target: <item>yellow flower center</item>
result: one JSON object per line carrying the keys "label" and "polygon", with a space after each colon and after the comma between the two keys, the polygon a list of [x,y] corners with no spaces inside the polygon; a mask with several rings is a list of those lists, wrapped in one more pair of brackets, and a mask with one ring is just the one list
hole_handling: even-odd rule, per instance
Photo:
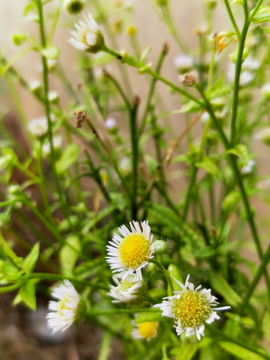
{"label": "yellow flower center", "polygon": [[87,46],[89,45],[87,41],[87,38],[86,38],[89,31],[87,28],[82,28],[84,29],[80,29],[80,31],[78,33],[78,37],[80,42]]}
{"label": "yellow flower center", "polygon": [[158,327],[158,322],[143,322],[139,324],[138,329],[139,333],[142,337],[146,339],[150,339],[154,337],[156,335]]}
{"label": "yellow flower center", "polygon": [[128,267],[132,269],[135,269],[141,266],[144,262],[148,260],[150,255],[151,249],[149,242],[144,235],[140,234],[136,234],[130,233],[127,237],[123,239],[123,244],[122,242],[119,246],[120,260],[123,266]]}
{"label": "yellow flower center", "polygon": [[69,300],[68,296],[66,296],[58,302],[58,309],[57,311],[60,316],[63,316],[63,310],[71,310],[71,308],[67,305],[69,304]]}
{"label": "yellow flower center", "polygon": [[196,291],[186,290],[181,295],[180,299],[174,299],[172,303],[172,312],[176,320],[180,319],[182,328],[186,328],[189,327],[196,328],[203,324],[209,317],[212,311],[212,310],[205,296],[200,293]]}

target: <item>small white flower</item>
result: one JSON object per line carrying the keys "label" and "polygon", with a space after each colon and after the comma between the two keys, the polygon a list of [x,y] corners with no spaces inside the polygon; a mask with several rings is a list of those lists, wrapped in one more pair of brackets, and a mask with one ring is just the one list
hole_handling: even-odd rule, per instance
{"label": "small white flower", "polygon": [[242,167],[241,169],[241,173],[244,174],[251,174],[253,171],[256,165],[256,163],[255,159],[252,159],[248,160],[248,161],[247,165]]}
{"label": "small white flower", "polygon": [[158,322],[140,322],[142,323],[134,324],[134,328],[132,332],[132,334],[133,338],[138,339],[144,339],[148,341],[149,341],[155,337],[157,336],[159,324]]}
{"label": "small white flower", "polygon": [[267,99],[269,99],[270,97],[270,82],[266,82],[268,83],[265,83],[261,89],[263,97]]}
{"label": "small white flower", "polygon": [[266,128],[264,128],[259,130],[254,134],[254,138],[255,140],[259,140],[263,142],[268,143],[270,142],[270,127]]}
{"label": "small white flower", "polygon": [[52,333],[63,332],[73,324],[76,320],[80,299],[79,295],[73,286],[68,280],[64,280],[64,284],[62,284],[58,287],[54,289],[52,296],[60,301],[49,301],[49,311],[47,315],[47,319],[48,327],[51,329]]}
{"label": "small white flower", "polygon": [[253,58],[249,57],[247,57],[242,64],[242,69],[245,70],[252,71],[256,71],[260,66],[260,62],[257,60]]}
{"label": "small white flower", "polygon": [[183,70],[187,70],[193,67],[194,62],[193,58],[187,55],[183,54],[182,55],[178,55],[178,56],[174,58],[174,64],[177,69],[177,70],[181,71]]}
{"label": "small white flower", "polygon": [[31,133],[32,135],[36,137],[40,137],[46,134],[48,130],[48,125],[46,116],[40,116],[40,117],[33,119],[28,123],[28,129]]}
{"label": "small white flower", "polygon": [[141,269],[148,265],[150,259],[153,258],[154,250],[153,241],[153,236],[151,233],[151,229],[147,221],[139,222],[134,221],[129,223],[130,225],[131,231],[124,225],[120,226],[118,230],[122,236],[114,234],[112,239],[107,246],[108,255],[106,259],[110,266],[113,272],[119,273],[120,272],[124,272],[123,280],[131,274],[135,272],[135,280],[142,280]]}
{"label": "small white flower", "polygon": [[110,130],[116,128],[116,124],[117,126],[115,118],[110,117],[106,119],[105,122],[105,127]]}
{"label": "small white flower", "polygon": [[205,111],[201,116],[200,119],[203,124],[207,123],[210,118],[210,117],[209,113]]}
{"label": "small white flower", "polygon": [[140,291],[144,285],[144,281],[140,280],[139,281],[135,280],[135,275],[131,274],[125,279],[120,280],[118,276],[113,276],[113,279],[117,286],[110,285],[110,291],[108,295],[113,298],[112,302],[115,303],[125,302],[127,302],[125,303],[132,302],[137,299],[140,292]]}
{"label": "small white flower", "polygon": [[119,166],[120,171],[126,176],[129,175],[132,169],[130,158],[126,157],[124,157],[120,159]]}
{"label": "small white flower", "polygon": [[200,289],[201,285],[195,288],[194,284],[189,282],[189,275],[188,275],[184,285],[175,279],[176,282],[181,286],[182,290],[180,291],[175,291],[173,296],[166,297],[161,304],[154,305],[162,310],[162,315],[168,317],[175,319],[175,325],[176,331],[179,336],[185,331],[187,337],[195,333],[199,341],[204,334],[205,323],[210,324],[216,319],[220,318],[215,311],[229,310],[231,306],[219,307],[215,307],[218,305],[217,298],[211,295],[211,289]]}
{"label": "small white flower", "polygon": [[58,92],[54,90],[50,90],[48,94],[48,98],[50,102],[57,102],[59,99],[59,94]]}
{"label": "small white flower", "polygon": [[41,88],[42,86],[40,81],[36,79],[34,79],[30,81],[29,84],[29,88],[31,92],[38,92]]}
{"label": "small white flower", "polygon": [[[53,137],[53,146],[55,150],[57,150],[61,148],[63,140],[61,136],[57,136]],[[51,147],[50,149],[50,144],[51,143],[47,142],[43,144],[42,148],[42,152],[45,157],[49,155],[50,153]]]}
{"label": "small white flower", "polygon": [[87,51],[96,53],[101,50],[104,46],[104,39],[99,27],[91,14],[89,14],[88,17],[85,17],[85,21],[80,21],[75,25],[76,31],[71,31],[72,37],[69,41],[74,47],[82,51]]}

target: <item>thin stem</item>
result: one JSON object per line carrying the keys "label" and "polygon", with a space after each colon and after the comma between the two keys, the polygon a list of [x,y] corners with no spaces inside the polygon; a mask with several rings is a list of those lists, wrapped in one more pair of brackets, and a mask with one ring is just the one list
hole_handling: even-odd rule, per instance
{"label": "thin stem", "polygon": [[[144,113],[142,117],[142,122],[139,131],[139,136],[143,133],[145,126],[147,118],[147,116],[151,108],[151,104],[155,88],[156,82],[157,82],[157,78],[153,77],[150,87],[147,99],[145,108]],[[168,52],[168,48],[166,44],[163,47],[158,59],[157,65],[155,71],[158,75],[160,73],[161,67],[166,56]]]}
{"label": "thin stem", "polygon": [[256,5],[254,9],[252,10],[249,18],[249,22],[251,22],[259,9],[264,0],[259,0]]}
{"label": "thin stem", "polygon": [[250,23],[247,21],[247,17],[245,17],[245,21],[241,35],[241,38],[238,50],[238,54],[236,63],[235,74],[234,86],[233,99],[232,109],[231,130],[231,145],[235,144],[236,130],[236,123],[238,106],[239,88],[240,79],[242,62],[243,60],[243,54],[245,43],[246,38]]}
{"label": "thin stem", "polygon": [[149,312],[160,313],[161,311],[160,309],[152,307],[153,308],[147,308],[143,309],[139,308],[127,309],[119,309],[105,310],[91,309],[87,312],[87,316],[89,317],[94,316],[107,315],[111,315],[124,313],[129,314],[144,313]]}
{"label": "thin stem", "polygon": [[[260,259],[263,260],[263,253],[260,242],[256,227],[251,209],[249,203],[247,195],[245,190],[240,172],[238,168],[237,163],[235,158],[232,154],[228,154],[228,159],[230,163],[236,179],[240,192],[242,200],[246,213],[248,222],[254,243],[255,243],[256,249]],[[202,89],[198,85],[197,88],[204,100],[206,109],[210,116],[217,131],[226,150],[230,150],[230,145],[214,113],[211,105],[205,95]],[[270,298],[270,282],[268,274],[266,268],[264,272],[268,291],[269,300]]]}
{"label": "thin stem", "polygon": [[133,220],[137,220],[137,196],[138,174],[138,159],[139,153],[138,144],[138,140],[137,119],[136,121],[137,115],[137,111],[139,102],[138,98],[134,98],[134,105],[130,114],[130,133],[132,148],[132,162],[133,184],[133,188],[131,201],[132,203],[132,216]]}
{"label": "thin stem", "polygon": [[267,249],[265,252],[260,265],[251,283],[240,308],[241,308],[245,309],[253,292],[255,289],[263,273],[265,272],[266,268],[269,263],[270,259],[270,244],[269,244]]}
{"label": "thin stem", "polygon": [[105,71],[104,72],[105,76],[112,82],[118,91],[122,98],[129,112],[131,111],[131,105],[129,101],[124,92],[119,83],[109,72]]}
{"label": "thin stem", "polygon": [[241,35],[237,25],[233,14],[228,0],[224,0],[224,3],[226,7],[228,15],[229,15],[231,22],[234,28],[234,30],[239,40],[241,37]]}

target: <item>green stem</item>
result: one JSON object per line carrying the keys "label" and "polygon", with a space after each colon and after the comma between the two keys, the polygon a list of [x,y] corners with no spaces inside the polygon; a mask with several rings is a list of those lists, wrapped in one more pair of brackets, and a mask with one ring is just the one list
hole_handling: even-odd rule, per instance
{"label": "green stem", "polygon": [[241,35],[241,38],[238,50],[238,54],[236,63],[235,74],[234,86],[233,97],[232,111],[231,128],[231,144],[234,145],[236,140],[235,138],[236,136],[236,123],[238,106],[239,88],[240,79],[242,62],[243,60],[243,54],[245,43],[246,38],[250,23],[247,21],[247,17],[245,17],[245,20],[243,28]]}
{"label": "green stem", "polygon": [[249,22],[251,22],[259,9],[264,0],[259,0],[256,5],[254,9],[251,11],[249,19]]}
{"label": "green stem", "polygon": [[267,265],[269,264],[270,258],[270,245],[268,245],[268,247],[264,254],[263,259],[262,257],[261,263],[251,283],[240,308],[241,308],[245,309],[253,292],[255,289],[262,275],[266,270]]}
{"label": "green stem", "polygon": [[234,28],[234,30],[239,40],[241,37],[241,35],[237,25],[233,14],[228,0],[224,0],[224,3],[226,7],[228,15],[229,15],[231,22]]}
{"label": "green stem", "polygon": [[137,121],[136,120],[137,116],[138,102],[135,98],[134,103],[134,105],[130,114],[130,133],[132,148],[132,162],[133,184],[133,188],[131,201],[132,203],[132,218],[133,220],[137,220],[137,197],[138,175],[138,161],[139,153],[138,142],[138,138]]}
{"label": "green stem", "polygon": [[87,311],[87,315],[88,317],[95,316],[106,315],[123,314],[121,313],[129,314],[133,314],[151,312],[157,312],[155,313],[161,312],[161,310],[157,308],[147,308],[143,309],[139,308],[135,308],[131,309],[121,309],[105,310],[91,309]]}
{"label": "green stem", "polygon": [[[153,77],[150,87],[147,99],[145,108],[144,113],[142,117],[142,122],[139,131],[139,136],[141,136],[144,130],[147,118],[147,116],[151,108],[151,104],[155,88],[156,82],[157,82],[157,78]],[[157,65],[155,71],[158,75],[160,73],[161,67],[165,58],[166,54],[167,56],[168,50],[166,43],[163,47],[158,59]]]}
{"label": "green stem", "polygon": [[[245,190],[240,172],[237,165],[237,162],[234,155],[228,153],[228,159],[230,163],[236,179],[240,192],[242,200],[246,213],[247,219],[255,246],[260,259],[263,260],[263,253],[260,242],[256,227],[251,209],[249,203],[247,195]],[[224,147],[226,150],[230,150],[230,145],[221,127],[219,122],[214,113],[211,105],[205,95],[202,89],[198,85],[197,88],[204,100],[206,109],[207,110],[220,137]],[[270,282],[268,274],[266,268],[264,272],[267,286],[269,299],[270,299]]]}

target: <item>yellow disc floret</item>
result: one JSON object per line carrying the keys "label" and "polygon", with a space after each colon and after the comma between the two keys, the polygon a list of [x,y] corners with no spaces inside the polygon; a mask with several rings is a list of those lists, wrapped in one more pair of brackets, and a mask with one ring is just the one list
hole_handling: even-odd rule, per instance
{"label": "yellow disc floret", "polygon": [[138,330],[140,335],[144,338],[149,340],[155,336],[157,332],[158,326],[158,322],[141,322],[143,323],[139,323]]}
{"label": "yellow disc floret", "polygon": [[203,324],[209,317],[212,311],[212,310],[206,297],[201,293],[196,291],[186,290],[181,295],[180,299],[174,299],[172,305],[172,312],[176,320],[180,320],[182,328],[197,328]]}
{"label": "yellow disc floret", "polygon": [[69,301],[70,301],[68,297],[69,296],[66,296],[62,298],[58,303],[58,310],[57,310],[59,315],[62,316],[63,316],[63,310],[71,310],[69,306]]}
{"label": "yellow disc floret", "polygon": [[144,262],[148,260],[151,252],[151,247],[149,242],[143,234],[136,234],[132,233],[123,239],[123,242],[119,246],[120,262],[121,260],[122,265],[132,269],[136,269],[141,266]]}

